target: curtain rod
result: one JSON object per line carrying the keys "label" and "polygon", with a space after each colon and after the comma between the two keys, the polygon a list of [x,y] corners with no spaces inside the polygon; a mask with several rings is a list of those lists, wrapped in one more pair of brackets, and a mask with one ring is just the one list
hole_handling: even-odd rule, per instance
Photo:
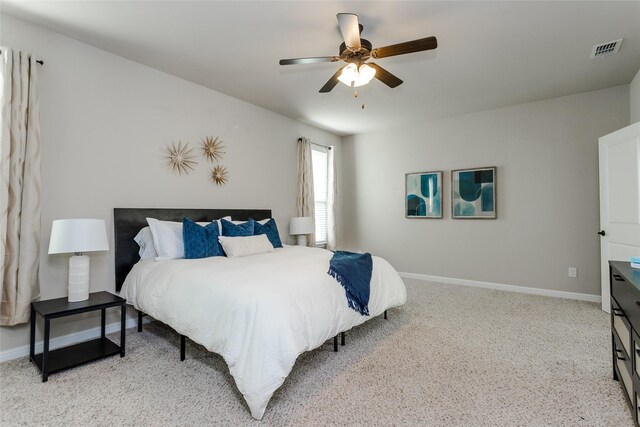
{"label": "curtain rod", "polygon": [[[327,148],[329,150],[333,149],[332,148],[332,146],[326,146],[322,144],[318,144],[313,142],[311,142],[311,144],[322,147]],[[298,138],[298,142],[302,141],[303,139],[304,138],[300,137]]]}
{"label": "curtain rod", "polygon": [[[39,59],[38,58],[35,62],[41,65],[44,65],[44,61]],[[2,54],[2,50],[0,50],[0,54]]]}

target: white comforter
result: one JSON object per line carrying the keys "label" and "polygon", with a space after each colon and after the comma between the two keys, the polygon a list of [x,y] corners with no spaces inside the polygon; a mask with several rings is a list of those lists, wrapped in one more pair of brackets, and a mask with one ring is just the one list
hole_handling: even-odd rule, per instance
{"label": "white comforter", "polygon": [[386,309],[404,304],[406,300],[406,289],[399,275],[387,261],[374,255],[369,306],[370,317],[363,316],[348,307],[344,290],[338,282],[327,274],[332,253],[327,250],[295,246],[286,246],[276,252],[239,258],[217,257],[193,260],[180,259],[159,261],[149,260],[137,263],[126,279],[120,294],[134,307],[169,325],[179,333],[223,356],[239,390],[244,396],[254,418],[261,419],[273,392],[282,385],[300,354],[318,347],[328,339],[381,313]]}

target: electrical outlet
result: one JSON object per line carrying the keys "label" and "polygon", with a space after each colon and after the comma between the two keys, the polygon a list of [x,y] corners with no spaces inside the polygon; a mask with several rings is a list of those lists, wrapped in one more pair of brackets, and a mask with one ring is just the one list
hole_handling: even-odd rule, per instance
{"label": "electrical outlet", "polygon": [[570,267],[568,270],[568,277],[575,278],[577,277],[578,273],[577,268],[573,267]]}

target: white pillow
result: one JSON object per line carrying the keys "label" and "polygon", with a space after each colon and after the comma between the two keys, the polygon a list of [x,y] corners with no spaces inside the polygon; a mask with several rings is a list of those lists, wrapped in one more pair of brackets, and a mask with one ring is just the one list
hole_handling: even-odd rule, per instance
{"label": "white pillow", "polygon": [[229,258],[246,256],[251,255],[272,252],[275,250],[273,246],[266,235],[262,233],[262,235],[237,237],[219,236],[219,240],[227,257]]}
{"label": "white pillow", "polygon": [[156,260],[161,259],[165,259],[184,258],[184,247],[182,233],[182,223],[166,221],[162,221],[152,218],[147,218],[148,223],[153,237],[154,244],[157,254]]}
{"label": "white pillow", "polygon": [[[265,219],[257,221],[255,221],[259,223],[262,225],[266,224],[271,218],[267,218],[269,219]],[[230,222],[234,223],[233,224],[237,225],[246,223],[248,221],[240,221],[234,220]],[[223,219],[228,220],[226,217]]]}
{"label": "white pillow", "polygon": [[155,249],[153,238],[149,225],[141,229],[138,234],[134,237],[134,241],[140,246],[139,253],[140,259],[143,260],[149,259],[157,257],[157,253]]}
{"label": "white pillow", "polygon": [[[156,260],[182,258],[184,258],[184,247],[182,229],[182,222],[163,221],[152,218],[147,219],[153,239],[154,246],[157,254]],[[210,222],[198,222],[197,224],[204,226]],[[221,233],[221,224],[218,220],[219,233]],[[223,219],[230,219],[230,216]]]}

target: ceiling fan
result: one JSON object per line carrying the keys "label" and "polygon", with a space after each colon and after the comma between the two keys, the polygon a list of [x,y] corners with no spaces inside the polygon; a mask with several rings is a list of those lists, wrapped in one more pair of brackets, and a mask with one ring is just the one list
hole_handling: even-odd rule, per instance
{"label": "ceiling fan", "polygon": [[352,87],[357,87],[368,83],[375,77],[391,88],[399,86],[403,81],[380,66],[372,62],[365,62],[372,58],[377,59],[434,49],[438,46],[436,37],[429,37],[373,49],[372,43],[359,37],[364,27],[359,24],[357,15],[350,13],[338,13],[337,17],[340,29],[345,41],[340,45],[339,56],[314,57],[283,59],[279,61],[279,65],[309,64],[314,63],[343,61],[348,63],[339,69],[319,91],[321,93],[328,93],[340,82]]}

